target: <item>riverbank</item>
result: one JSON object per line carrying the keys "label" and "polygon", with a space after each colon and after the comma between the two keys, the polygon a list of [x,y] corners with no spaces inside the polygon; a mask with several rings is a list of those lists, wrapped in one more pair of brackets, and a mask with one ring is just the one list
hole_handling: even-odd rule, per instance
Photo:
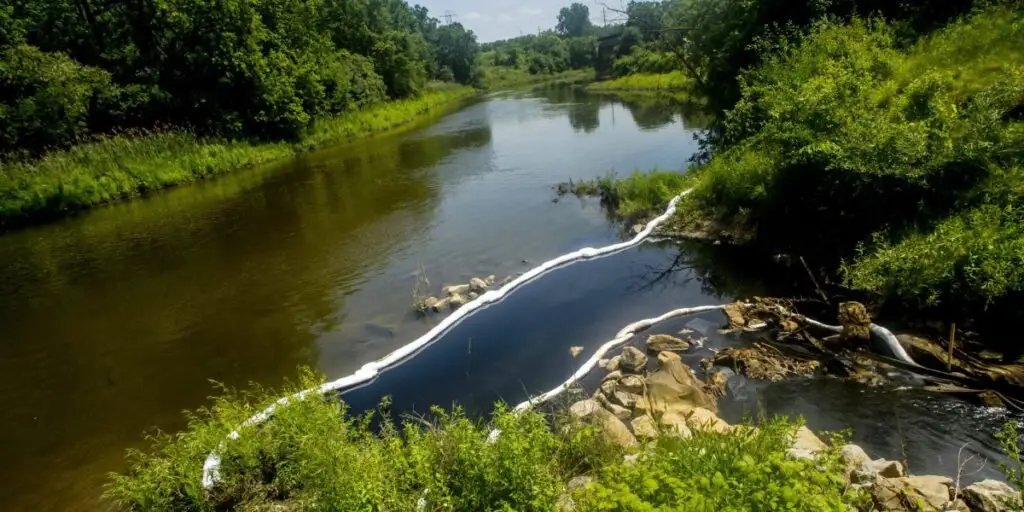
{"label": "riverbank", "polygon": [[587,86],[588,90],[596,92],[612,91],[637,92],[643,91],[648,92],[676,92],[693,90],[694,84],[693,79],[680,70],[669,73],[643,73],[628,75],[613,79],[593,83]]}
{"label": "riverbank", "polygon": [[483,88],[487,90],[494,91],[532,85],[548,84],[555,85],[581,85],[594,81],[595,72],[591,69],[579,69],[550,74],[532,74],[525,69],[519,68],[493,66],[484,68]]}
{"label": "riverbank", "polygon": [[6,162],[0,168],[0,230],[53,219],[102,204],[134,197],[165,188],[291,156],[317,147],[381,133],[410,123],[425,115],[449,108],[478,93],[476,89],[463,86],[451,86],[428,91],[418,98],[391,102],[354,113],[317,121],[298,142],[265,142],[238,140],[202,139],[189,132],[173,131],[138,134],[121,134],[46,155],[40,159],[27,162]]}

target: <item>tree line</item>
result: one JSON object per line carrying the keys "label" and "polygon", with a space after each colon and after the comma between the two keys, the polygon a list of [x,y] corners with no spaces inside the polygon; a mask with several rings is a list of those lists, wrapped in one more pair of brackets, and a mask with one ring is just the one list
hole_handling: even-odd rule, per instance
{"label": "tree line", "polygon": [[67,147],[95,135],[135,129],[185,128],[202,135],[280,140],[295,139],[316,120],[385,101],[419,95],[431,80],[471,84],[478,80],[476,35],[459,24],[442,25],[422,6],[411,6],[403,0],[219,0],[15,0],[0,7],[0,154],[35,155],[53,148]]}

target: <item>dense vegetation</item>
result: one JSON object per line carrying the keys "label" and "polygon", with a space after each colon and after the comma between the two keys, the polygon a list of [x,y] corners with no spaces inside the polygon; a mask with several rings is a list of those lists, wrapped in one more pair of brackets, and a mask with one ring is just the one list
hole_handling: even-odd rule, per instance
{"label": "dense vegetation", "polygon": [[431,82],[480,83],[477,37],[457,23],[443,26],[422,7],[410,7],[404,0],[200,1],[15,0],[0,7],[0,226],[28,222],[290,154],[299,149],[380,130],[404,122],[444,102],[467,95],[465,90],[438,88]]}
{"label": "dense vegetation", "polygon": [[[241,437],[225,444],[220,486],[210,494],[199,485],[205,455],[219,444],[229,431],[275,397],[259,392],[228,395],[190,417],[188,430],[174,436],[155,435],[149,451],[132,453],[133,468],[124,475],[114,475],[106,495],[126,509],[159,511],[266,510],[265,505],[284,502],[302,510],[556,510],[560,500],[571,498],[580,510],[656,510],[669,505],[674,510],[846,510],[842,505],[859,499],[847,491],[839,460],[834,453],[817,462],[786,459],[785,452],[792,442],[795,426],[783,420],[767,422],[758,429],[742,429],[724,434],[699,431],[689,440],[664,439],[633,463],[623,462],[624,450],[608,442],[597,430],[557,415],[551,418],[536,412],[515,415],[499,404],[489,422],[473,421],[458,411],[433,410],[432,419],[407,420],[397,425],[386,412],[386,404],[372,415],[351,416],[337,401],[318,397],[290,404],[262,427],[243,429]],[[591,485],[568,493],[567,482],[579,474],[595,477]],[[487,439],[493,427],[502,432],[493,443]],[[317,382],[307,378],[301,387]]]}

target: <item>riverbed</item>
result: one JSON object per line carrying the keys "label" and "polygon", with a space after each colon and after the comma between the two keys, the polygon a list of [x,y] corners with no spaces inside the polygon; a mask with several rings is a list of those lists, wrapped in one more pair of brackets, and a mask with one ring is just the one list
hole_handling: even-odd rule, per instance
{"label": "riverbed", "polygon": [[[701,117],[685,106],[657,101],[625,101],[564,87],[491,95],[417,129],[335,147],[134,201],[102,207],[67,220],[0,235],[0,435],[4,464],[0,471],[0,501],[6,511],[98,510],[106,472],[123,470],[125,449],[142,446],[142,431],[153,426],[170,431],[183,427],[181,411],[206,404],[215,380],[229,386],[278,385],[304,364],[332,377],[344,375],[419,336],[439,320],[412,312],[413,291],[423,274],[433,289],[486,275],[507,276],[574,249],[618,242],[623,234],[595,201],[554,195],[554,183],[655,167],[683,170],[696,150]],[[370,406],[390,394],[394,410],[407,412],[456,403],[481,414],[498,398],[514,403],[564,380],[586,355],[628,322],[683,306],[728,302],[733,296],[776,291],[784,284],[722,247],[648,243],[614,256],[568,266],[530,284],[463,323],[411,361],[345,397],[357,408]],[[991,435],[1003,419],[999,413],[910,389],[868,389],[842,383],[799,380],[768,385],[737,380],[722,409],[727,420],[737,421],[745,414],[804,414],[813,429],[853,428],[853,437],[873,455],[909,460],[912,472],[954,474],[960,445],[990,458],[997,453]],[[714,330],[722,319],[708,314],[697,324],[710,335],[709,348],[732,343]],[[998,474],[992,461],[969,480]],[[568,355],[573,345],[585,346],[580,360]],[[668,333],[694,318],[662,326]]]}

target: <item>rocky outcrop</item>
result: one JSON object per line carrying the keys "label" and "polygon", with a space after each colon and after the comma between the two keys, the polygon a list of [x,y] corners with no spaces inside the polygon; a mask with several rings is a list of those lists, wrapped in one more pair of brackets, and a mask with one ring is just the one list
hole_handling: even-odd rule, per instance
{"label": "rocky outcrop", "polygon": [[938,476],[911,476],[913,477],[882,478],[872,487],[871,496],[876,509],[880,511],[893,512],[913,511],[918,512],[940,512],[946,510],[951,503],[951,490],[953,483],[951,478]]}
{"label": "rocky outcrop", "polygon": [[645,370],[648,360],[647,356],[639,350],[633,347],[626,347],[622,352],[619,363],[619,369],[625,372],[636,373],[640,373]]}
{"label": "rocky outcrop", "polygon": [[1019,510],[1022,504],[1020,492],[1003,482],[992,480],[985,480],[973,484],[962,490],[963,500],[973,512],[1000,512],[1006,510]]}
{"label": "rocky outcrop", "polygon": [[632,447],[637,445],[637,440],[623,422],[610,412],[603,408],[596,400],[584,400],[573,404],[570,408],[570,414],[577,418],[597,426],[609,440],[624,447]]}

